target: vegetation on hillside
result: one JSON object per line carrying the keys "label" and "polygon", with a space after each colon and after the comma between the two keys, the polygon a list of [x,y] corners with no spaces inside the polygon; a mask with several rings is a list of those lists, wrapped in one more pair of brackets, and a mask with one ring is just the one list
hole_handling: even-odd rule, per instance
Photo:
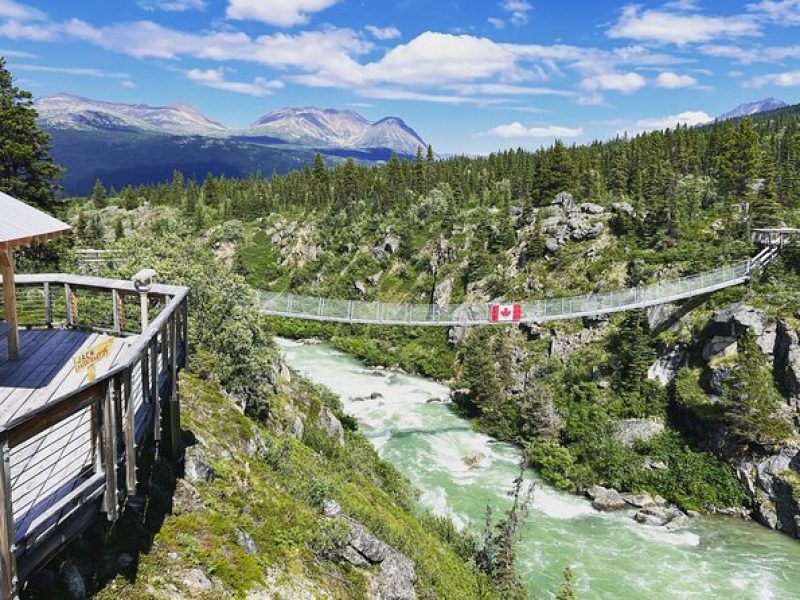
{"label": "vegetation on hillside", "polygon": [[[363,167],[350,160],[330,170],[321,163],[286,175],[242,180],[208,177],[203,182],[187,181],[178,173],[168,184],[119,190],[98,189],[80,220],[79,235],[85,245],[109,243],[129,228],[123,213],[112,227],[93,210],[111,203],[127,207],[168,205],[181,211],[184,219],[257,288],[350,299],[454,303],[498,298],[531,299],[605,291],[694,273],[751,255],[750,228],[779,224],[800,225],[800,118],[793,110],[698,128],[685,127],[569,148],[561,143],[536,151],[508,151],[484,157],[435,160],[431,151],[411,161],[390,160],[384,167]],[[713,308],[744,297],[769,309],[772,315],[792,317],[800,283],[791,273],[776,283],[768,276],[751,290],[735,289],[717,294],[698,306],[678,332],[651,332],[642,313],[615,317],[600,326],[596,337],[565,357],[550,356],[550,340],[578,335],[582,323],[558,323],[548,330],[452,330],[353,326],[274,319],[273,330],[294,337],[321,336],[370,363],[398,367],[453,381],[461,407],[485,431],[528,447],[531,460],[552,483],[576,491],[594,483],[655,492],[686,507],[742,504],[743,495],[729,468],[710,455],[696,450],[671,428],[652,441],[629,449],[613,439],[613,423],[622,418],[652,418],[668,421],[675,393],[646,379],[656,348],[691,339]],[[599,235],[578,237],[551,229],[564,207],[552,203],[559,192],[570,192],[576,204],[586,201],[600,226]],[[642,467],[644,458],[668,463],[668,472]],[[761,417],[771,402],[738,421],[744,426]],[[791,269],[791,254],[775,269]]]}

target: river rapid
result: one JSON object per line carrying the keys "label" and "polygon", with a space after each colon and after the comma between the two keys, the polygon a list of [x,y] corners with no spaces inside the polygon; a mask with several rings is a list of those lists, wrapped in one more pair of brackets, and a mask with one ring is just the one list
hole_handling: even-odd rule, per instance
{"label": "river rapid", "polygon": [[[599,513],[585,499],[560,492],[543,482],[534,471],[526,471],[526,479],[536,483],[533,505],[523,530],[517,563],[531,590],[538,597],[553,597],[566,565],[575,571],[580,598],[637,599],[733,599],[783,600],[800,599],[800,542],[761,526],[733,518],[703,517],[692,520],[690,527],[673,531],[635,523],[631,512]],[[307,344],[277,339],[288,364],[314,382],[326,386],[341,397],[347,413],[358,419],[361,429],[383,457],[408,476],[421,493],[420,506],[450,518],[460,527],[482,528],[487,502],[498,510],[507,508],[511,501],[508,494],[519,471],[520,450],[472,430],[468,421],[451,411],[448,387],[422,377],[370,369],[350,356],[324,344]],[[374,393],[382,397],[357,401]]]}

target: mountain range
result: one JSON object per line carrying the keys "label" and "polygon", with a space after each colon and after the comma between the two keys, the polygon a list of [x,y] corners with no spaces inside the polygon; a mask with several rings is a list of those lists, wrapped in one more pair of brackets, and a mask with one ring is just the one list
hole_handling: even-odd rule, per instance
{"label": "mountain range", "polygon": [[718,116],[716,120],[720,121],[740,118],[787,107],[786,103],[773,97],[770,97],[762,100],[740,104],[735,108]]}
{"label": "mountain range", "polygon": [[427,143],[399,117],[388,117],[372,122],[354,111],[309,107],[280,109],[263,116],[247,127],[238,129],[228,128],[187,104],[155,106],[106,102],[63,93],[35,99],[34,106],[39,115],[38,122],[53,138],[53,158],[66,169],[62,183],[68,194],[87,194],[96,179],[115,187],[157,182],[169,178],[177,168],[186,176],[201,179],[209,172],[234,177],[246,177],[258,171],[268,174],[290,170],[311,162],[316,152],[320,152],[330,164],[348,157],[367,163],[386,161],[394,153],[409,158]]}
{"label": "mountain range", "polygon": [[[265,174],[285,172],[311,163],[319,151],[330,165],[349,157],[365,163],[387,161],[393,153],[411,158],[426,142],[400,118],[388,117],[372,122],[355,111],[312,107],[287,107],[268,113],[245,128],[229,128],[187,104],[156,106],[107,102],[62,93],[37,99],[34,104],[39,116],[39,124],[52,136],[52,153],[56,162],[66,168],[62,183],[67,194],[84,194],[90,191],[96,179],[115,187],[159,182],[170,178],[174,170],[179,170],[188,178],[202,179],[208,173],[233,177],[247,177],[258,171]],[[736,119],[787,107],[785,103],[773,97],[745,103],[719,116],[716,120]]]}

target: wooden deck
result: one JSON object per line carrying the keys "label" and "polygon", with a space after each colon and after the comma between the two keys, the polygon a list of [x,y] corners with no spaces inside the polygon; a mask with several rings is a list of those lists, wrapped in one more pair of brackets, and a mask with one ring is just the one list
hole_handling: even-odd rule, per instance
{"label": "wooden deck", "polygon": [[[13,450],[10,457],[14,512],[15,534],[18,539],[25,536],[29,529],[38,525],[37,519],[78,486],[85,482],[92,469],[94,455],[90,409],[86,408],[55,426],[44,431]],[[0,426],[47,405],[52,401],[75,391],[87,382],[85,373],[77,373],[73,367],[72,358],[78,353],[94,345],[104,336],[97,333],[74,330],[49,329],[20,332],[21,355],[19,360],[9,361],[5,344],[0,349]],[[101,376],[117,364],[117,360],[137,338],[114,338],[114,346],[110,356],[97,365],[97,377]]]}
{"label": "wooden deck", "polygon": [[[139,495],[139,468],[145,455],[180,461],[182,454],[178,373],[184,366],[188,352],[188,288],[148,282],[117,280],[60,273],[17,276],[15,303],[26,324],[19,337],[20,357],[12,361],[5,344],[0,343],[0,599],[17,599],[27,579],[103,513],[108,521],[117,521],[129,498]],[[108,334],[113,339],[110,354],[96,364],[95,381],[88,381],[87,374],[74,368],[74,357],[97,344]]]}

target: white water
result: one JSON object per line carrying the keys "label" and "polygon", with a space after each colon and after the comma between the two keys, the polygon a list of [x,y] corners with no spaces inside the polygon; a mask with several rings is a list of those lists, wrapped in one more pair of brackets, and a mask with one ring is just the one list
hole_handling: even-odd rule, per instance
{"label": "white water", "polygon": [[[755,524],[728,518],[696,518],[688,528],[673,531],[636,524],[629,512],[604,514],[594,511],[586,500],[557,491],[541,481],[533,471],[525,475],[537,484],[533,508],[525,526],[518,554],[519,564],[533,594],[550,598],[560,582],[562,569],[569,564],[575,571],[581,598],[636,599],[744,599],[771,600],[800,599],[800,542]],[[519,450],[472,430],[468,422],[454,413],[447,404],[428,400],[448,398],[449,388],[424,378],[371,370],[349,356],[324,344],[304,345],[287,340],[278,340],[289,365],[315,382],[327,386],[342,398],[346,412],[355,417],[382,457],[396,465],[421,491],[420,505],[438,514],[450,516],[459,527],[481,527],[487,501],[499,510],[509,505],[508,491],[518,473]],[[378,400],[354,401],[375,392],[383,396]]]}

